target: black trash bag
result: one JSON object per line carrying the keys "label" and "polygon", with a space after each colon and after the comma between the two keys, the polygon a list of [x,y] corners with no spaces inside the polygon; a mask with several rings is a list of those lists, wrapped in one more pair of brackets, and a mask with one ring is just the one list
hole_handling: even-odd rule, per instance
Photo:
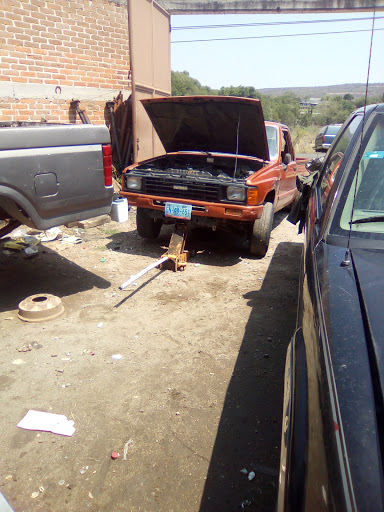
{"label": "black trash bag", "polygon": [[305,176],[300,175],[296,177],[296,186],[299,192],[298,196],[295,201],[287,218],[287,220],[293,224],[300,222],[299,227],[299,234],[302,233],[305,221],[305,214],[308,204],[309,196],[312,189],[316,184],[324,162],[325,158],[326,157],[322,156],[311,160],[306,164],[306,168],[310,173],[309,175]]}
{"label": "black trash bag", "polygon": [[316,171],[307,176],[298,175],[296,178],[296,186],[299,192],[299,194],[293,205],[291,210],[287,218],[287,220],[293,224],[300,222],[298,234],[302,233],[305,221],[305,215],[308,204],[309,198],[311,191],[316,184],[319,176],[319,171]]}

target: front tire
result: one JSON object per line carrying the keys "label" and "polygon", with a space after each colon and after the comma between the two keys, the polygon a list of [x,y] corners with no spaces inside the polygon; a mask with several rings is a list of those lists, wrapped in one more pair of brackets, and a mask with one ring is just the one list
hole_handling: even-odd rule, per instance
{"label": "front tire", "polygon": [[250,239],[250,251],[253,256],[264,257],[267,252],[269,244],[273,221],[274,213],[274,208],[272,203],[265,203],[261,217],[254,222]]}
{"label": "front tire", "polygon": [[162,224],[160,220],[153,219],[149,214],[149,210],[142,208],[137,208],[136,222],[137,230],[139,235],[143,238],[152,239],[156,239],[160,232]]}

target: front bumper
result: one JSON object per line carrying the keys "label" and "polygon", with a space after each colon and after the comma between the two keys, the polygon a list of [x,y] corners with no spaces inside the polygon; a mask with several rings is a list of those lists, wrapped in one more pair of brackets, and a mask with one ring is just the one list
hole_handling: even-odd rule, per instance
{"label": "front bumper", "polygon": [[261,217],[263,209],[263,205],[250,206],[227,203],[210,203],[199,201],[192,201],[183,199],[168,197],[144,195],[125,191],[121,191],[120,194],[128,199],[129,204],[138,207],[153,210],[159,212],[156,217],[164,216],[164,202],[171,202],[192,205],[192,217],[203,217],[226,220],[246,222],[252,222]]}

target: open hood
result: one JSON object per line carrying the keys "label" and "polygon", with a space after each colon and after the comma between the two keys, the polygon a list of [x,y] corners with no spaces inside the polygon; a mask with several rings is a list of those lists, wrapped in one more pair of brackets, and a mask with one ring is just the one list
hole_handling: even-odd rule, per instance
{"label": "open hood", "polygon": [[190,151],[213,152],[251,156],[266,160],[270,160],[263,114],[260,100],[225,96],[185,96],[183,97],[165,97],[141,100],[164,147],[167,152]]}

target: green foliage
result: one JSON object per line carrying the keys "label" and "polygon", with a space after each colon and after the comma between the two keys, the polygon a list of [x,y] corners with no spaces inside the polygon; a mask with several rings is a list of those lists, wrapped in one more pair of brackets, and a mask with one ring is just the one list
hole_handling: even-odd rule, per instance
{"label": "green foliage", "polygon": [[225,96],[234,96],[239,97],[254,98],[259,99],[261,95],[260,94],[254,87],[250,86],[231,86],[229,87],[223,87],[219,90],[219,94]]}
{"label": "green foliage", "polygon": [[354,105],[351,101],[345,100],[340,96],[334,97],[327,97],[322,99],[321,103],[318,108],[318,115],[316,119],[318,124],[323,125],[333,124],[338,123],[343,123],[349,115],[354,109]]}
{"label": "green foliage", "polygon": [[191,77],[187,71],[177,72],[171,71],[172,95],[175,96],[202,95],[209,95],[218,94],[218,91],[206,86],[202,86],[199,81]]}
{"label": "green foliage", "polygon": [[296,154],[313,153],[314,140],[319,130],[319,127],[315,125],[311,125],[306,127],[301,125],[297,125],[290,130],[293,144]]}
{"label": "green foliage", "polygon": [[[191,77],[187,71],[179,72],[172,71],[172,95],[182,96],[189,95],[217,95],[256,98],[261,100],[265,120],[280,122],[287,125],[292,129],[296,127],[309,128],[304,132],[312,134],[320,126],[328,124],[343,123],[351,112],[364,105],[366,101],[364,97],[355,98],[352,94],[347,93],[342,96],[325,96],[320,103],[311,113],[300,107],[300,98],[293,94],[289,93],[274,97],[260,94],[254,87],[241,85],[237,86],[221,87],[218,91],[206,86],[202,86],[199,81]],[[367,104],[384,101],[384,97],[371,97],[367,99]]]}

